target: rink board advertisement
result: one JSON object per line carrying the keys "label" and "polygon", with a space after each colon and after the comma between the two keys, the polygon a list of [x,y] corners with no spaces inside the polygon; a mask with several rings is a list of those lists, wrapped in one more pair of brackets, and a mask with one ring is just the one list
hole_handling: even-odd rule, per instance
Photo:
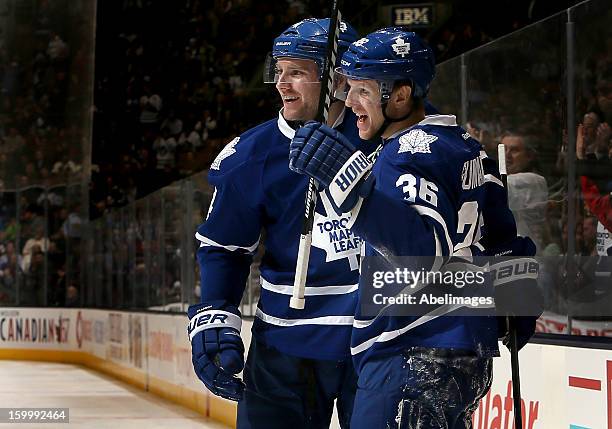
{"label": "rink board advertisement", "polygon": [[76,348],[75,324],[74,310],[59,309],[25,308],[1,308],[0,313],[0,348],[63,350],[72,350]]}
{"label": "rink board advertisement", "polygon": [[166,315],[148,316],[148,330],[147,334],[148,342],[148,369],[149,375],[178,385],[191,387],[195,391],[203,387],[193,372],[193,368],[191,360],[191,350],[187,335],[186,325],[187,321],[186,317]]}
{"label": "rink board advertisement", "polygon": [[[168,315],[80,309],[3,308],[0,312],[0,358],[62,361],[80,363],[109,373],[192,408],[227,424],[235,419],[235,404],[210,395],[192,371],[190,346],[186,334],[187,318],[183,315]],[[612,429],[612,351],[547,345],[529,344],[520,353],[521,375],[521,390],[523,401],[524,428]],[[474,429],[513,428],[512,388],[509,352],[502,346],[502,357],[494,359],[494,377],[491,390],[481,401],[474,415]],[[573,329],[592,335],[610,336],[610,328],[603,323],[583,321],[573,323]],[[563,324],[567,322],[563,317],[546,313],[537,326],[539,331],[561,332]],[[242,335],[248,350],[251,322],[244,322]]]}
{"label": "rink board advertisement", "polygon": [[[599,336],[612,337],[612,322],[598,322],[579,320],[572,320],[571,331],[572,335]],[[559,334],[567,333],[568,321],[567,317],[553,313],[546,312],[537,320],[536,332]]]}
{"label": "rink board advertisement", "polygon": [[[612,351],[547,345],[529,344],[520,352],[521,390],[524,428],[612,429]],[[491,390],[481,402],[474,416],[474,429],[513,428],[513,404],[510,359],[509,351],[503,346],[502,357],[494,360],[494,378]]]}

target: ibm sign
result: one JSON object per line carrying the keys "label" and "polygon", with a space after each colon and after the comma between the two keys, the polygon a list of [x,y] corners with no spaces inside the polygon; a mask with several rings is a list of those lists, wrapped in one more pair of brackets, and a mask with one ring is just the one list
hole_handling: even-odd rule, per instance
{"label": "ibm sign", "polygon": [[425,4],[401,5],[391,6],[391,21],[393,26],[404,26],[412,28],[430,28],[433,24],[433,4],[429,3]]}

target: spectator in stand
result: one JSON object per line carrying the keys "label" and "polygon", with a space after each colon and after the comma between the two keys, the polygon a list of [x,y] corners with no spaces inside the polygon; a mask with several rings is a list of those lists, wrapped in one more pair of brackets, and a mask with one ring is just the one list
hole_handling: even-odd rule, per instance
{"label": "spectator in stand", "polygon": [[65,306],[68,307],[78,307],[80,304],[80,299],[78,289],[76,285],[75,284],[71,284],[66,290]]}
{"label": "spectator in stand", "polygon": [[597,239],[597,229],[598,221],[596,217],[592,216],[585,216],[583,222],[583,247],[582,251],[583,255],[588,256],[596,255],[597,253],[596,249]]}
{"label": "spectator in stand", "polygon": [[597,78],[596,89],[596,96],[597,104],[604,116],[604,120],[608,122],[612,121],[612,61],[603,66],[605,67],[599,74]]}
{"label": "spectator in stand", "polygon": [[16,296],[15,295],[16,291],[15,286],[15,270],[10,265],[6,265],[4,268],[0,268],[0,305],[10,305],[15,303]]}
{"label": "spectator in stand", "polygon": [[176,139],[169,134],[167,130],[164,130],[160,136],[155,141],[153,145],[153,150],[155,151],[157,163],[156,166],[157,169],[163,171],[167,169],[174,169],[176,161],[176,152],[177,144]]}
{"label": "spectator in stand", "polygon": [[609,154],[610,140],[612,136],[612,130],[607,122],[602,122],[599,116],[596,112],[592,111],[584,115],[583,122],[578,126],[577,147],[577,157],[581,160],[594,160],[609,159]]}
{"label": "spectator in stand", "polygon": [[471,136],[480,142],[488,157],[494,159],[498,158],[497,149],[498,143],[495,139],[493,127],[488,123],[476,121],[469,121],[466,126],[466,129]]}
{"label": "spectator in stand", "polygon": [[22,265],[21,267],[24,272],[28,272],[31,266],[33,257],[34,254],[40,252],[40,253],[47,252],[49,246],[49,242],[48,238],[44,237],[44,229],[40,226],[35,227],[35,236],[27,240],[22,250]]}
{"label": "spectator in stand", "polygon": [[548,197],[548,186],[545,178],[534,171],[537,159],[537,145],[533,136],[516,132],[506,132],[502,137],[500,143],[505,146],[508,175],[508,191],[509,205],[515,216],[518,234],[531,237],[536,244],[538,253],[542,252],[549,238],[548,228],[546,220],[546,212]]}
{"label": "spectator in stand", "polygon": [[580,177],[582,194],[586,205],[589,209],[596,217],[597,221],[601,224],[601,229],[608,231],[607,236],[611,236],[610,231],[612,231],[612,191],[602,193],[595,182],[588,177],[584,175]]}

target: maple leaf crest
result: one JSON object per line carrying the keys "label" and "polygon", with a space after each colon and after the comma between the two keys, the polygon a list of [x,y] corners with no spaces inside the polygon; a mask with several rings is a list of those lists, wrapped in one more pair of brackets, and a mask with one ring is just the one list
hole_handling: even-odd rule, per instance
{"label": "maple leaf crest", "polygon": [[436,136],[427,134],[422,129],[415,129],[399,138],[400,147],[397,153],[402,153],[409,152],[413,154],[416,153],[431,153],[430,146],[431,143],[439,138]]}
{"label": "maple leaf crest", "polygon": [[403,58],[410,53],[410,43],[405,42],[403,38],[399,37],[396,39],[396,43],[391,46],[396,54],[396,55],[400,56]]}

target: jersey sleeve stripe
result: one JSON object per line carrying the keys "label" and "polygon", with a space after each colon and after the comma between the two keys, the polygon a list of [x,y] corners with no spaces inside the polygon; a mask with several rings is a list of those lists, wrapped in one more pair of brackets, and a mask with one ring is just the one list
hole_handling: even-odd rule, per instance
{"label": "jersey sleeve stripe", "polygon": [[372,318],[374,319],[355,319],[353,323],[353,328],[360,329],[366,328],[368,327],[378,319],[376,318]]}
{"label": "jersey sleeve stripe", "polygon": [[[429,216],[438,222],[442,228],[444,232],[447,247],[449,256],[453,253],[453,247],[452,241],[449,234],[447,226],[444,220],[440,214],[436,211],[428,207],[419,205],[412,205],[413,208],[421,215]],[[441,251],[441,248],[436,247],[436,252]],[[437,252],[436,256],[443,256],[443,254],[438,254]],[[436,237],[434,234],[434,240]]]}
{"label": "jersey sleeve stripe", "polygon": [[355,347],[351,347],[351,353],[353,356],[365,351],[378,342],[385,342],[390,341],[421,325],[453,311],[461,307],[460,305],[445,305],[439,307],[427,314],[420,317],[401,329],[390,331],[385,331],[378,335],[363,342]]}
{"label": "jersey sleeve stripe", "polygon": [[200,247],[204,247],[209,246],[222,248],[231,251],[235,251],[240,249],[245,250],[250,253],[253,253],[257,248],[259,244],[259,239],[252,245],[248,247],[233,245],[226,245],[220,244],[211,239],[200,234],[196,232],[195,237],[201,242]]}
{"label": "jersey sleeve stripe", "polygon": [[485,174],[484,177],[484,182],[491,182],[503,187],[503,183],[498,178],[491,174]]}
{"label": "jersey sleeve stripe", "polygon": [[259,308],[256,311],[256,317],[265,322],[273,325],[285,327],[293,326],[312,325],[330,325],[353,326],[354,316],[327,316],[304,319],[285,319],[272,316],[265,313]]}
{"label": "jersey sleeve stripe", "polygon": [[[350,285],[326,286],[320,286],[316,287],[312,286],[305,288],[305,296],[330,295],[339,295],[352,293],[358,290],[358,284],[354,284]],[[293,285],[278,285],[270,283],[262,277],[261,280],[261,284],[262,288],[272,292],[287,295],[292,295],[293,291]]]}

